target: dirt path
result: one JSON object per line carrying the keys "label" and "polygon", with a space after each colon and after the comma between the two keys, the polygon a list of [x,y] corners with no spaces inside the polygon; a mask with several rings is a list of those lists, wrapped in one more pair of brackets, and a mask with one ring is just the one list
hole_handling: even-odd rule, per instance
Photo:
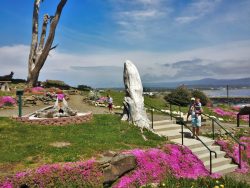
{"label": "dirt path", "polygon": [[[83,101],[83,96],[79,95],[71,95],[69,100],[68,103],[71,108],[78,111],[79,112],[87,112],[91,111],[94,114],[107,114],[109,113],[107,108],[103,107],[97,107],[88,104]],[[13,107],[15,108],[1,109],[0,110],[0,117],[8,117],[17,116],[18,114],[18,107]],[[47,106],[49,105],[47,105],[39,104],[41,105],[36,105],[27,107],[23,107],[22,111],[24,112],[21,114],[26,115],[32,113],[38,110]],[[121,110],[116,110],[116,112],[121,112]]]}

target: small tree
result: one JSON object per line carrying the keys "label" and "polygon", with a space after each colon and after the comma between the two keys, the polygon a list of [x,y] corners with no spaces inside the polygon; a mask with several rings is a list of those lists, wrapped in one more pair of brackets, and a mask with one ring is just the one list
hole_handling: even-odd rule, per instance
{"label": "small tree", "polygon": [[198,98],[200,98],[200,100],[203,106],[205,106],[210,100],[205,93],[199,90],[193,90],[191,93],[193,97]]}
{"label": "small tree", "polygon": [[180,106],[185,106],[189,104],[190,102],[191,94],[189,90],[184,86],[181,86],[175,89],[169,94],[166,97],[165,95],[165,100],[169,102],[173,102],[174,103],[182,105]]}
{"label": "small tree", "polygon": [[[39,10],[41,1],[43,2],[44,0],[34,0],[33,16],[32,29],[32,39],[29,57],[28,64],[28,76],[27,81],[30,87],[31,86],[35,86],[38,80],[39,75],[40,71],[44,64],[50,51],[55,48],[56,48],[56,46],[52,46],[55,35],[55,31],[61,15],[63,8],[67,2],[67,0],[60,0],[55,13],[52,17],[47,14],[45,14],[43,18],[43,22],[42,29],[40,37],[40,41],[38,43],[38,28]],[[45,40],[46,36],[47,26],[50,21],[50,27],[49,34],[46,41]]]}
{"label": "small tree", "polygon": [[93,89],[89,86],[85,85],[78,85],[77,89],[83,91],[89,91]]}

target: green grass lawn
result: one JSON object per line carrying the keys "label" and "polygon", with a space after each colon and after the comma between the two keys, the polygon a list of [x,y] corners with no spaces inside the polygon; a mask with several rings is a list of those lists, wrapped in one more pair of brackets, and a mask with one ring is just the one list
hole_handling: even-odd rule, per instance
{"label": "green grass lawn", "polygon": [[[162,96],[158,96],[154,97],[145,96],[144,99],[145,104],[150,105],[148,106],[153,106],[161,109],[166,108],[166,102]],[[124,95],[125,97],[125,92],[123,91],[107,90],[101,93],[102,96],[107,96],[109,94],[113,99],[115,105],[119,105],[121,106],[123,105]]]}
{"label": "green grass lawn", "polygon": [[[7,118],[0,118],[0,178],[2,172],[6,173],[7,170],[18,171],[28,167],[35,167],[42,164],[49,163],[71,161],[83,160],[94,157],[103,152],[109,150],[117,151],[135,148],[143,148],[154,147],[164,142],[166,138],[162,138],[148,131],[144,131],[145,136],[148,138],[148,141],[144,141],[138,128],[125,122],[121,122],[119,117],[114,115],[94,115],[92,122],[80,125],[71,125],[59,127],[59,126],[50,127],[46,126],[28,125],[16,122]],[[49,145],[55,142],[68,142],[72,145],[65,147],[59,148]]]}

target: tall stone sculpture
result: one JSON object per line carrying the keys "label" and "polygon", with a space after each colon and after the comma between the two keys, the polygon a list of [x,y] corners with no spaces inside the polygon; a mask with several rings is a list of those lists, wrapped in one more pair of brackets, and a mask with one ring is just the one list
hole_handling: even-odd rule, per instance
{"label": "tall stone sculpture", "polygon": [[123,113],[122,120],[127,121],[131,121],[137,126],[143,128],[151,129],[144,105],[143,89],[139,73],[137,69],[133,63],[131,61],[127,60],[124,64],[124,80],[125,90],[126,94],[124,98],[124,109]]}

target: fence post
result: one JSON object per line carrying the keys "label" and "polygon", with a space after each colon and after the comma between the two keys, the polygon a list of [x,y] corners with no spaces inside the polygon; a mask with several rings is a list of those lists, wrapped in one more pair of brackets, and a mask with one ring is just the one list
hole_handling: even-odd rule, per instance
{"label": "fence post", "polygon": [[239,127],[240,121],[240,116],[238,112],[237,117],[237,127]]}
{"label": "fence post", "polygon": [[241,170],[241,145],[239,143],[239,167]]}
{"label": "fence post", "polygon": [[151,118],[152,124],[152,128],[153,130],[153,126],[154,116],[153,118],[154,109],[152,107],[151,112]]}
{"label": "fence post", "polygon": [[212,152],[210,150],[210,174],[212,174]]}
{"label": "fence post", "polygon": [[172,121],[172,104],[170,102],[170,115]]}
{"label": "fence post", "polygon": [[181,128],[182,140],[182,145],[184,145],[184,138],[183,127],[183,123],[181,123]]}
{"label": "fence post", "polygon": [[212,127],[213,137],[213,141],[215,139],[214,126],[214,119],[212,119]]}
{"label": "fence post", "polygon": [[18,116],[21,117],[22,117],[22,96],[24,92],[23,90],[18,90],[17,89],[16,94],[18,97],[18,103],[19,101],[18,108]]}

